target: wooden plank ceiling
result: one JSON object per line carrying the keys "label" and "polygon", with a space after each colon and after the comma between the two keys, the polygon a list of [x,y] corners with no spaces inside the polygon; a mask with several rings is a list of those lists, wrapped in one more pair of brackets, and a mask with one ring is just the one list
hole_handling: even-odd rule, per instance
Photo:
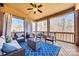
{"label": "wooden plank ceiling", "polygon": [[[11,13],[13,13],[14,15],[16,14],[17,17],[18,15],[22,17],[25,17],[26,19],[28,19],[28,20],[38,20],[39,19],[49,15],[51,15],[67,9],[72,7],[76,5],[74,3],[42,3],[43,6],[40,8],[39,9],[42,10],[42,13],[36,12],[36,14],[33,13],[33,10],[30,11],[30,10],[27,10],[27,8],[33,7],[29,3],[6,3],[5,6],[8,6],[10,8],[14,9],[14,10],[16,10],[16,12],[13,11],[10,11]],[[41,3],[37,4],[38,5]],[[17,12],[17,14],[16,13]],[[14,14],[15,13],[15,14]]]}

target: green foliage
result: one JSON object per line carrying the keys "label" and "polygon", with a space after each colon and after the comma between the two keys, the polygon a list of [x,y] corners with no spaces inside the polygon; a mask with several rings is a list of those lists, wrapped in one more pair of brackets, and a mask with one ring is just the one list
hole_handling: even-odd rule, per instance
{"label": "green foliage", "polygon": [[12,41],[12,37],[8,36],[6,38],[6,43],[10,43]]}

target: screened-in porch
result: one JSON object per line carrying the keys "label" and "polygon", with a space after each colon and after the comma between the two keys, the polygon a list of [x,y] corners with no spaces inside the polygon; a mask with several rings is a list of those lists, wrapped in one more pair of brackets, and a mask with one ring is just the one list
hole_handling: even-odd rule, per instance
{"label": "screened-in porch", "polygon": [[[68,4],[64,3],[66,4],[37,4],[36,2],[35,7],[34,5],[35,8],[32,8],[28,9],[28,8],[33,6],[33,3],[19,4],[21,3],[17,4],[15,3],[7,4],[9,3],[4,3],[2,7],[1,6],[0,15],[0,44],[1,42],[0,47],[1,45],[0,50],[1,48],[0,53],[1,53],[0,55],[6,55],[4,56],[9,55],[7,56],[15,55],[20,56],[18,55],[25,56],[58,56],[63,55],[61,56],[66,55],[79,55],[79,46],[78,48],[79,42],[79,25],[78,27],[79,23],[79,10],[76,10],[79,5],[75,5],[74,3]],[[9,53],[6,51],[4,50],[9,50],[8,48],[10,48],[10,51]],[[41,9],[36,8],[37,5],[38,8],[39,6],[40,8]],[[14,49],[14,51],[11,51],[11,49]],[[6,47],[6,48],[3,49],[3,47]],[[8,47],[7,49],[6,44]],[[31,10],[33,11],[28,11]],[[13,47],[11,48],[9,47]],[[74,54],[73,52],[74,50]]]}

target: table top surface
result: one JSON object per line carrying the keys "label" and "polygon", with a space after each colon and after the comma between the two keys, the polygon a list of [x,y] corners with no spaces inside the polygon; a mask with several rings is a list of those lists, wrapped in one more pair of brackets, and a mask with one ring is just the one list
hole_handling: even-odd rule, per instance
{"label": "table top surface", "polygon": [[38,42],[42,39],[38,38],[29,38],[29,40],[31,40],[35,42]]}

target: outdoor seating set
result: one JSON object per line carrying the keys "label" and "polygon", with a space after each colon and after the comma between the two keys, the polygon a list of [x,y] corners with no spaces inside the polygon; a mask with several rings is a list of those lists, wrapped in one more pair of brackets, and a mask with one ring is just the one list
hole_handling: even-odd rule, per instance
{"label": "outdoor seating set", "polygon": [[[19,39],[18,36],[16,35],[16,32],[13,38],[13,40],[10,43],[6,43],[5,38],[0,37],[0,55],[2,55],[2,56],[7,56],[8,55],[8,56],[23,56],[24,55],[24,49],[19,45],[19,42],[25,42],[25,38],[24,38],[24,35],[22,35]],[[29,35],[26,33],[26,39],[27,39],[27,43],[26,44],[34,51],[39,50],[41,46],[41,40],[43,38],[45,39],[45,43],[46,41],[51,41],[53,43],[54,42],[55,38],[53,37],[51,38],[51,36],[41,35],[40,33],[39,35],[36,36],[34,34],[33,35]],[[10,51],[10,52],[7,52],[7,51]],[[18,42],[18,41],[20,41]]]}

